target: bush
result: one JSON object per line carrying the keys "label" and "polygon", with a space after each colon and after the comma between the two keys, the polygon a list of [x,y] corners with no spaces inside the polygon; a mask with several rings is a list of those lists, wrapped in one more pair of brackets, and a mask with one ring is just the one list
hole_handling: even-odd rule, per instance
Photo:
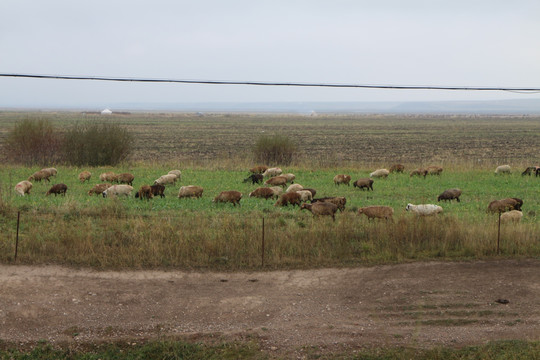
{"label": "bush", "polygon": [[129,131],[116,124],[106,123],[86,123],[75,125],[65,133],[63,145],[65,159],[66,163],[73,165],[80,166],[86,165],[91,166],[116,165],[127,158],[131,154],[132,148],[133,138]]}
{"label": "bush", "polygon": [[8,133],[5,145],[6,154],[12,162],[28,165],[50,165],[59,161],[61,157],[61,136],[54,128],[48,119],[24,119],[23,121],[15,125],[14,129]]}
{"label": "bush", "polygon": [[273,135],[271,136],[261,136],[257,141],[254,148],[254,153],[256,161],[267,164],[278,164],[287,165],[291,163],[296,153],[297,149],[293,141],[288,137],[281,135]]}

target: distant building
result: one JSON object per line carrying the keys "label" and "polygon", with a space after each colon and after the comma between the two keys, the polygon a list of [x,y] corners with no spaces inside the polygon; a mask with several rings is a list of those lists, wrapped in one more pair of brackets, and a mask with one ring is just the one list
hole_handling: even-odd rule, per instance
{"label": "distant building", "polygon": [[105,110],[101,111],[101,115],[111,115],[112,113],[113,112],[109,109],[103,109]]}

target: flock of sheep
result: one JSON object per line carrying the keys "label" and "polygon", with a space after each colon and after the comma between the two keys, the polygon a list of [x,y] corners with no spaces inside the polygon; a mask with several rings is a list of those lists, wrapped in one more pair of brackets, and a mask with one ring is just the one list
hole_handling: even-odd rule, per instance
{"label": "flock of sheep", "polygon": [[[269,168],[265,166],[256,166],[250,170],[250,175],[243,181],[255,184],[260,184],[264,181],[265,187],[259,187],[249,193],[249,197],[277,200],[273,206],[299,205],[301,210],[307,209],[315,216],[331,216],[334,220],[337,210],[344,211],[346,203],[346,197],[329,197],[315,198],[317,191],[311,188],[304,188],[301,184],[294,183],[295,175],[290,173],[284,174],[280,167]],[[96,194],[105,197],[130,196],[133,190],[134,175],[130,173],[116,174],[112,172],[101,173],[99,178],[101,182],[88,191],[89,195]],[[144,185],[135,193],[135,197],[148,200],[156,196],[164,197],[165,185],[174,185],[181,179],[181,170],[172,170],[154,181],[153,185]],[[521,207],[524,201],[517,198],[508,198],[491,202],[487,211],[501,214],[501,221],[506,222],[510,221],[519,222],[522,217]],[[362,190],[373,191],[374,178],[386,178],[391,173],[404,173],[404,166],[400,164],[394,164],[389,169],[379,169],[371,173],[369,178],[360,178],[353,182],[353,186]],[[53,168],[46,168],[32,174],[27,180],[19,182],[15,187],[16,193],[22,196],[29,194],[32,187],[31,181],[41,182],[57,175],[57,170]],[[369,206],[358,209],[358,214],[364,214],[370,219],[379,219],[392,220],[394,209],[388,206]],[[443,212],[443,207],[433,204],[407,204],[405,210],[420,216],[433,216]],[[216,203],[229,202],[235,206],[240,203],[243,193],[233,190],[220,192],[212,201]],[[179,187],[178,198],[201,198],[204,190],[201,186],[188,185]],[[461,189],[454,188],[445,190],[438,196],[437,201],[448,201],[455,200],[460,203]],[[438,166],[416,169],[410,172],[410,177],[415,176],[441,175],[443,168]],[[53,185],[47,192],[46,196],[53,194],[65,195],[68,187],[62,183]],[[334,177],[333,181],[336,186],[343,185],[350,186],[351,176],[346,174],[339,174]],[[527,168],[522,174],[540,176],[540,167],[534,166]],[[512,173],[509,165],[503,165],[496,168],[495,175]],[[84,171],[79,174],[80,183],[90,182],[92,175],[89,171]]]}

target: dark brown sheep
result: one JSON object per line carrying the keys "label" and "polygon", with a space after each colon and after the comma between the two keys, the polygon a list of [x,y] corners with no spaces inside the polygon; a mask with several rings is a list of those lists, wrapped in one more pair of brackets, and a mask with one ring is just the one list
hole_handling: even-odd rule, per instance
{"label": "dark brown sheep", "polygon": [[261,183],[263,183],[262,182],[264,178],[262,174],[253,174],[247,177],[247,178],[242,181],[245,183],[250,181],[253,183],[251,184]]}
{"label": "dark brown sheep", "polygon": [[353,183],[353,187],[357,187],[363,190],[365,189],[365,188],[369,190],[370,188],[373,192],[373,184],[374,180],[370,178],[362,178],[357,180]]}
{"label": "dark brown sheep", "polygon": [[460,197],[462,193],[463,192],[459,189],[455,188],[453,189],[448,189],[446,190],[438,196],[437,200],[439,201],[443,200],[446,201],[450,201],[456,198],[457,202],[460,202],[459,196]]}
{"label": "dark brown sheep", "polygon": [[135,195],[135,198],[140,198],[141,200],[146,199],[148,200],[153,198],[153,195],[151,186],[147,185],[143,185]]}
{"label": "dark brown sheep", "polygon": [[115,181],[121,184],[127,184],[131,186],[132,186],[134,178],[134,175],[130,173],[122,173],[117,175]]}
{"label": "dark brown sheep", "polygon": [[102,195],[103,191],[104,191],[110,187],[111,187],[111,184],[109,183],[99,183],[101,184],[96,184],[89,192],[88,190],[88,195],[96,194],[97,195]]}
{"label": "dark brown sheep", "polygon": [[400,164],[395,164],[391,166],[389,170],[391,174],[395,172],[398,173],[403,173],[404,171],[404,165]]}
{"label": "dark brown sheep", "polygon": [[216,203],[223,202],[231,202],[235,207],[237,203],[239,205],[240,205],[240,201],[242,197],[242,195],[240,192],[236,191],[232,190],[234,191],[224,191],[222,192],[212,200]]}
{"label": "dark brown sheep", "polygon": [[301,195],[296,192],[292,192],[290,193],[286,193],[282,194],[274,205],[275,206],[288,206],[288,204],[294,205],[298,205],[298,207],[301,203]]}
{"label": "dark brown sheep", "polygon": [[267,166],[256,166],[250,169],[249,168],[249,172],[253,174],[261,174],[265,172],[268,168]]}
{"label": "dark brown sheep", "polygon": [[333,204],[337,206],[337,207],[340,211],[344,211],[345,210],[346,202],[346,198],[344,197],[324,197],[322,198],[314,199],[311,201],[312,203],[323,202],[328,202]]}
{"label": "dark brown sheep", "polygon": [[163,185],[157,184],[150,185],[150,186],[152,193],[152,195],[155,196],[159,195],[161,198],[165,197],[164,193],[165,189],[165,186]]}
{"label": "dark brown sheep", "polygon": [[538,175],[540,172],[540,166],[530,166],[529,168],[528,166],[522,174],[522,176],[528,175],[531,176],[534,172],[535,176],[540,176]]}
{"label": "dark brown sheep", "polygon": [[287,178],[283,176],[276,176],[269,179],[265,182],[265,184],[273,186],[280,186],[285,187],[287,183]]}
{"label": "dark brown sheep", "polygon": [[272,198],[276,198],[278,197],[275,193],[271,188],[264,187],[260,187],[249,193],[249,197],[254,197],[268,199]]}
{"label": "dark brown sheep", "polygon": [[46,195],[47,196],[51,194],[55,194],[55,197],[57,194],[61,194],[65,196],[67,189],[67,185],[66,185],[62,183],[61,183],[53,185],[47,192]]}
{"label": "dark brown sheep", "polygon": [[300,210],[306,209],[312,212],[313,216],[331,216],[334,222],[335,220],[335,214],[337,210],[338,209],[336,205],[328,202],[318,202],[313,204],[309,204],[305,203],[300,206]]}

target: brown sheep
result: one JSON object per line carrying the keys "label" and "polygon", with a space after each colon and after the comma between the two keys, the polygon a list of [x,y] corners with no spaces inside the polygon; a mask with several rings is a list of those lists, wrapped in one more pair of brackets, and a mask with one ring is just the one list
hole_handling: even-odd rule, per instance
{"label": "brown sheep", "polygon": [[404,165],[400,164],[394,164],[389,168],[390,173],[395,173],[393,172],[399,173],[403,173],[404,171]]}
{"label": "brown sheep", "polygon": [[51,194],[55,194],[55,197],[57,194],[61,194],[65,196],[67,190],[67,186],[65,184],[61,183],[53,185],[47,192],[46,195],[47,196]]}
{"label": "brown sheep", "polygon": [[429,166],[426,168],[427,174],[428,175],[435,175],[440,176],[443,170],[443,168],[438,166]]}
{"label": "brown sheep", "polygon": [[27,181],[32,182],[30,181],[35,181],[40,182],[43,180],[50,182],[49,177],[53,176],[49,172],[44,170],[41,170],[34,173],[34,174],[29,177]]}
{"label": "brown sheep", "polygon": [[410,172],[410,177],[417,176],[421,176],[426,177],[428,171],[426,169],[422,168],[418,168]]}
{"label": "brown sheep", "polygon": [[271,198],[276,198],[279,196],[270,188],[264,187],[260,187],[249,193],[249,197],[252,197],[263,198],[267,200]]}
{"label": "brown sheep", "polygon": [[448,189],[446,190],[438,196],[437,201],[442,201],[440,200],[449,201],[456,199],[458,203],[459,202],[460,202],[459,196],[460,197],[462,193],[462,190],[455,188],[453,189]]}
{"label": "brown sheep", "polygon": [[344,211],[345,210],[346,202],[346,198],[344,197],[324,197],[322,198],[314,199],[313,198],[312,203],[323,202],[328,202],[333,204],[337,206],[337,207],[340,211]]}
{"label": "brown sheep", "polygon": [[374,180],[370,178],[362,178],[357,180],[353,183],[353,187],[357,187],[363,190],[364,190],[365,187],[369,191],[370,188],[373,192],[373,184]]}
{"label": "brown sheep", "polygon": [[45,168],[40,171],[44,171],[50,174],[50,176],[56,176],[57,174],[57,169],[55,168]]}
{"label": "brown sheep", "polygon": [[334,185],[346,184],[348,187],[352,176],[343,174],[337,174],[333,179]]}
{"label": "brown sheep", "polygon": [[140,198],[142,201],[144,197],[145,198],[148,200],[153,198],[153,195],[151,186],[147,185],[143,185],[135,195],[135,198]]}
{"label": "brown sheep", "polygon": [[116,174],[113,172],[108,172],[104,173],[101,173],[99,177],[101,182],[112,182],[116,181]]}
{"label": "brown sheep", "polygon": [[337,210],[337,206],[334,204],[327,202],[316,202],[318,203],[310,204],[304,203],[300,206],[300,210],[306,209],[312,212],[313,216],[332,216],[333,221],[335,221],[335,214]]}
{"label": "brown sheep", "polygon": [[267,166],[256,166],[250,169],[249,168],[249,172],[253,174],[261,174],[265,172],[268,168]]}
{"label": "brown sheep", "polygon": [[359,215],[363,214],[367,216],[369,220],[376,218],[388,220],[393,220],[392,216],[393,218],[394,211],[392,207],[384,206],[366,206],[368,207],[363,207],[358,209],[358,213]]}
{"label": "brown sheep", "polygon": [[161,198],[165,197],[164,193],[165,187],[166,186],[158,184],[157,184],[150,185],[150,186],[152,193],[152,195],[155,196],[159,195]]}
{"label": "brown sheep", "polygon": [[512,210],[516,210],[520,207],[519,202],[514,199],[510,198],[505,198],[507,199],[497,200],[493,201],[489,203],[487,211],[496,213],[499,212],[504,212]]}
{"label": "brown sheep", "polygon": [[204,190],[202,187],[193,185],[188,185],[186,186],[182,186],[179,190],[178,194],[178,198],[201,198]]}
{"label": "brown sheep", "polygon": [[265,182],[266,185],[276,186],[280,186],[285,187],[287,183],[287,178],[283,176],[276,176],[271,178],[266,181]]}
{"label": "brown sheep", "polygon": [[242,197],[242,195],[240,192],[236,191],[232,190],[234,191],[224,191],[214,198],[213,201],[214,203],[225,202],[231,202],[235,207],[237,203],[239,205],[240,205],[240,201]]}
{"label": "brown sheep", "polygon": [[82,171],[78,176],[79,179],[81,183],[85,183],[83,182],[88,181],[89,183],[92,174],[91,173],[87,171]]}
{"label": "brown sheep", "polygon": [[286,193],[282,194],[274,205],[275,206],[288,206],[288,204],[290,204],[294,206],[296,205],[300,205],[301,201],[301,195],[296,192],[292,192],[290,193]]}
{"label": "brown sheep", "polygon": [[110,187],[111,187],[111,184],[109,183],[100,183],[100,184],[93,185],[95,186],[89,191],[88,190],[88,195],[96,194],[97,195],[101,195],[103,192],[104,191]]}
{"label": "brown sheep", "polygon": [[309,188],[305,188],[302,190],[306,190],[311,192],[312,193],[312,197],[316,197],[315,196],[317,192],[315,189]]}
{"label": "brown sheep", "polygon": [[134,175],[130,173],[122,173],[117,175],[116,174],[116,178],[114,181],[119,183],[122,184],[127,184],[131,186],[133,185]]}
{"label": "brown sheep", "polygon": [[517,203],[517,205],[513,208],[516,210],[517,210],[521,211],[521,207],[523,204],[523,200],[518,198],[509,198],[516,201]]}

